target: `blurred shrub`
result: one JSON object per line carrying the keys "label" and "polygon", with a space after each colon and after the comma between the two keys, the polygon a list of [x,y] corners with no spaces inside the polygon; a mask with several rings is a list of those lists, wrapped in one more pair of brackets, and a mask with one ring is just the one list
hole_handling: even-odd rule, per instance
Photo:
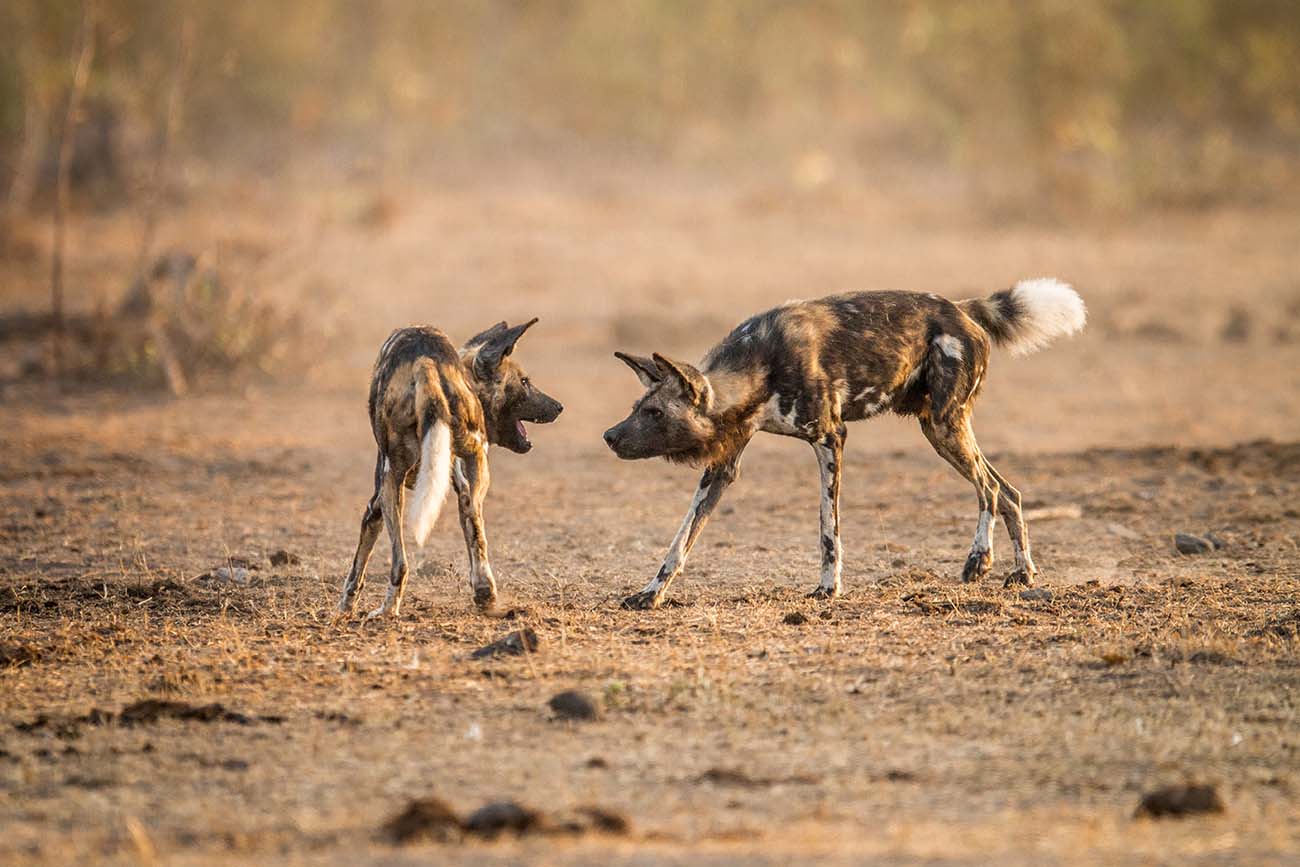
{"label": "blurred shrub", "polygon": [[[1300,132],[1300,4],[1292,0],[781,0],[382,0],[370,4],[340,0],[177,0],[99,0],[101,49],[91,93],[112,98],[147,129],[158,114],[174,62],[180,20],[190,18],[199,37],[186,91],[186,123],[191,145],[218,151],[287,130],[297,136],[356,135],[380,150],[408,145],[427,151],[431,137],[520,145],[573,138],[677,156],[790,155],[816,146],[864,161],[900,157],[950,160],[981,179],[993,198],[1052,194],[1066,200],[1187,204],[1267,193],[1294,179]],[[65,83],[82,0],[11,0],[0,9],[0,149],[15,154],[34,123],[47,123]],[[14,159],[0,163],[0,184]]]}

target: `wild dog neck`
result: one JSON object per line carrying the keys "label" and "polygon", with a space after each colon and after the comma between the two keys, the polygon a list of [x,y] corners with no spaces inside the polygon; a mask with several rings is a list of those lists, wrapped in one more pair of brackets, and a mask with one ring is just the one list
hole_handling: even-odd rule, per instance
{"label": "wild dog neck", "polygon": [[762,422],[763,407],[771,396],[771,390],[764,378],[758,377],[751,371],[707,370],[703,372],[709,387],[707,401],[702,408],[709,434],[699,442],[697,447],[680,456],[668,455],[669,460],[700,466],[719,464],[733,459],[750,439]]}

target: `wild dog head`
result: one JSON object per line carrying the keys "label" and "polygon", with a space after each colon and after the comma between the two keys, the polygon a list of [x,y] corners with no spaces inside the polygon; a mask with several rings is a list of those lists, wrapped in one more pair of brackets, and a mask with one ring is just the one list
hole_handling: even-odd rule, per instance
{"label": "wild dog head", "polygon": [[629,416],[605,432],[604,439],[617,456],[623,459],[662,457],[678,462],[697,463],[714,450],[715,426],[709,414],[713,400],[713,392],[707,377],[692,365],[668,359],[657,353],[648,358],[617,352],[616,356],[633,370],[647,390],[634,406]]}
{"label": "wild dog head", "polygon": [[525,323],[511,327],[503,321],[469,339],[461,351],[461,360],[469,375],[470,383],[483,408],[489,442],[522,454],[528,452],[532,446],[523,423],[549,423],[554,421],[564,409],[560,403],[533,385],[525,371],[510,357],[518,340],[538,319],[534,318]]}

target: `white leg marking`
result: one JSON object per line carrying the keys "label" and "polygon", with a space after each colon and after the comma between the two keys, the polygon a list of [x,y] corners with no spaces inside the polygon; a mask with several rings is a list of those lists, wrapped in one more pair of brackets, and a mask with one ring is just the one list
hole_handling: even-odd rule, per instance
{"label": "white leg marking", "polygon": [[[814,448],[818,461],[821,479],[820,526],[821,534],[818,542],[822,547],[822,566],[819,584],[821,588],[838,592],[841,584],[842,558],[842,549],[840,535],[836,526],[836,503],[831,491],[835,473],[835,451],[820,444],[815,444]],[[825,546],[827,539],[831,540],[831,560],[827,562]]]}
{"label": "white leg marking", "polygon": [[688,511],[673,540],[658,573],[644,588],[642,592],[656,592],[670,580],[680,569],[685,556],[691,529],[696,520],[698,513],[707,493],[707,487],[698,486]]}
{"label": "white leg marking", "polygon": [[995,519],[994,514],[990,511],[981,511],[972,547],[973,551],[982,552],[991,552],[991,532]]}

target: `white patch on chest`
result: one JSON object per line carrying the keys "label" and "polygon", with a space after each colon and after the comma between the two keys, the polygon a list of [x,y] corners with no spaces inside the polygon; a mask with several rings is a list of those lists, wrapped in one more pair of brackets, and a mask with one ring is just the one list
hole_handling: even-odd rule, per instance
{"label": "white patch on chest", "polygon": [[789,413],[782,414],[780,408],[781,398],[780,394],[773,394],[764,406],[759,416],[759,428],[764,431],[781,434],[797,434],[801,432],[797,424],[797,404],[792,404]]}
{"label": "white patch on chest", "polygon": [[961,341],[957,338],[951,335],[939,335],[933,339],[932,343],[945,355],[955,360],[961,360],[963,357],[963,349]]}

